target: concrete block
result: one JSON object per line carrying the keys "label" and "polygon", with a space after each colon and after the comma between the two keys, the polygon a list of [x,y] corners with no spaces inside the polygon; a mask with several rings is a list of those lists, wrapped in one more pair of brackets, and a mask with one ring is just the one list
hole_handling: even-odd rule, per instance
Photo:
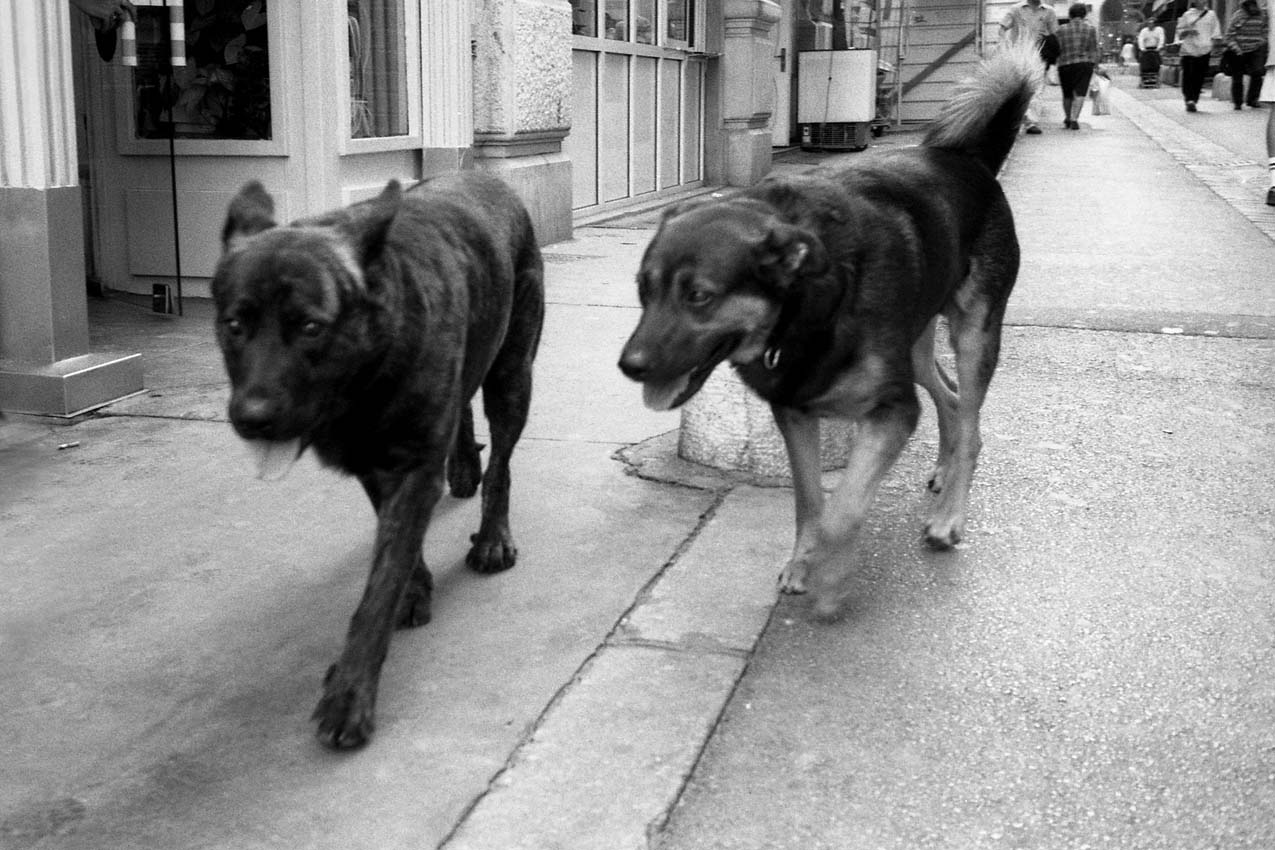
{"label": "concrete block", "polygon": [[0,368],[0,408],[19,413],[66,417],[77,415],[143,391],[143,372],[140,354],[113,354],[93,353],[65,359],[46,366],[29,366],[10,364]]}
{"label": "concrete block", "polygon": [[733,490],[687,550],[664,573],[619,627],[617,640],[698,649],[745,653],[751,652],[770,615],[777,598],[776,578],[790,553],[794,526],[793,500],[789,489],[743,487]]}
{"label": "concrete block", "polygon": [[[707,466],[772,476],[790,475],[786,449],[768,405],[750,390],[729,366],[723,365],[715,370],[698,394],[683,407],[678,452],[681,457]],[[853,428],[852,424],[833,420],[824,420],[822,424],[821,458],[824,470],[843,467],[848,454]]]}
{"label": "concrete block", "polygon": [[524,850],[567,849],[648,850],[648,837],[662,825],[746,662],[738,655],[686,653],[643,647],[606,647],[571,686],[516,755],[513,764],[493,782],[493,790],[480,800],[451,838],[441,846],[446,850]]}

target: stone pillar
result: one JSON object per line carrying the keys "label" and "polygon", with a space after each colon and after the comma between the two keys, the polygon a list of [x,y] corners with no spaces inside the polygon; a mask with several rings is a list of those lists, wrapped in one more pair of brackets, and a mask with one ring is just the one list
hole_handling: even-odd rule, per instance
{"label": "stone pillar", "polygon": [[427,0],[421,4],[424,93],[423,115],[427,116],[424,128],[423,173],[429,174],[472,166],[473,125],[472,32],[470,0],[442,2]]}
{"label": "stone pillar", "polygon": [[474,154],[476,167],[494,172],[511,184],[528,206],[541,244],[560,241],[572,235],[572,180],[570,159],[562,152],[562,142],[570,128],[572,55],[571,50],[571,7],[568,0],[474,0]]}
{"label": "stone pillar", "polygon": [[78,187],[69,3],[40,0],[6,0],[0,8],[0,90],[0,408],[15,412],[68,416],[142,390],[141,355],[96,354],[89,352],[81,191]]}
{"label": "stone pillar", "polygon": [[774,74],[772,29],[780,19],[781,6],[772,0],[723,0],[723,44],[721,60],[724,180],[728,186],[751,186],[771,170],[772,135],[768,125],[774,108]]}

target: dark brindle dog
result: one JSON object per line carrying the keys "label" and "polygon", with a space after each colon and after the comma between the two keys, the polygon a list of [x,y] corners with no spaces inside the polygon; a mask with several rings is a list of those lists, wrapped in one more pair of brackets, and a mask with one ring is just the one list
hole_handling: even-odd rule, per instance
{"label": "dark brindle dog", "polygon": [[[217,311],[217,334],[232,387],[229,416],[238,434],[257,448],[265,477],[285,470],[308,446],[326,464],[358,476],[378,516],[374,556],[364,596],[353,617],[342,656],[327,674],[324,694],[315,711],[320,741],[333,748],[363,745],[371,735],[378,679],[394,627],[427,623],[432,583],[421,553],[424,534],[446,478],[453,496],[471,497],[482,479],[481,523],[466,561],[476,571],[490,573],[511,568],[517,554],[508,524],[509,460],[529,413],[532,367],[543,319],[542,261],[527,211],[502,182],[475,172],[435,178],[405,192],[394,182],[376,199],[281,227],[274,226],[272,200],[259,183],[248,183],[231,204],[223,236],[224,251],[212,285]],[[483,474],[469,404],[480,386],[491,435],[491,456]]]}
{"label": "dark brindle dog", "polygon": [[[1033,51],[1009,50],[987,60],[944,108],[919,147],[863,154],[843,168],[803,176],[770,178],[730,198],[669,209],[644,256],[638,276],[642,318],[618,361],[626,376],[643,383],[646,404],[655,409],[673,409],[695,394],[716,364],[729,359],[747,385],[770,403],[787,448],[794,480],[797,532],[793,556],[779,579],[784,592],[802,592],[809,580],[818,614],[833,615],[843,603],[850,570],[844,555],[859,531],[876,489],[914,429],[920,413],[914,383],[924,386],[936,404],[940,430],[939,460],[928,485],[938,496],[924,534],[934,548],[952,547],[963,534],[968,493],[980,445],[979,413],[998,358],[1002,318],[1020,263],[1012,214],[996,178],[1043,70]],[[845,474],[826,508],[820,484],[819,417],[850,418],[858,423]],[[956,382],[935,359],[934,340],[937,315],[946,316],[956,357]]]}

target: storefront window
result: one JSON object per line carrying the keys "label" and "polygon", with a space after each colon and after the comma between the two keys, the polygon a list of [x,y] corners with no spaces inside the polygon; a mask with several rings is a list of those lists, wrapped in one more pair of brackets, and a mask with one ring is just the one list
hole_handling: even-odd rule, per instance
{"label": "storefront window", "polygon": [[600,23],[598,0],[572,0],[572,31],[574,35],[593,37],[601,36],[607,39],[644,44],[668,44],[685,48],[694,42],[695,0],[602,0]]}
{"label": "storefront window", "polygon": [[597,37],[597,9],[595,0],[572,0],[573,20],[573,34],[582,36]]}
{"label": "storefront window", "polygon": [[693,43],[693,0],[666,0],[666,34],[668,41],[689,44]]}
{"label": "storefront window", "polygon": [[633,32],[633,40],[638,43],[649,44],[654,43],[655,0],[635,0],[634,5]]}
{"label": "storefront window", "polygon": [[619,40],[627,40],[629,13],[629,0],[605,0],[605,13],[604,17],[605,31],[605,38]]}
{"label": "storefront window", "polygon": [[407,91],[407,56],[405,11],[403,0],[347,0],[351,121],[350,134],[352,138],[377,138],[406,135],[409,131]]}
{"label": "storefront window", "polygon": [[187,65],[173,67],[167,9],[145,5],[137,5],[137,65],[134,80],[137,137],[145,139],[167,138],[171,134],[178,138],[268,140],[272,138],[267,13],[267,0],[184,0]]}

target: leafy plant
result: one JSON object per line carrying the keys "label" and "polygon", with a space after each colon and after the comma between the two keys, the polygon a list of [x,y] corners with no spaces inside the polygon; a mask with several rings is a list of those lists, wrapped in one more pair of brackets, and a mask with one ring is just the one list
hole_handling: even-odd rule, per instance
{"label": "leafy plant", "polygon": [[266,0],[186,0],[187,67],[174,69],[175,102],[173,119],[204,127],[205,133],[186,131],[181,135],[203,135],[209,132],[218,139],[271,139],[270,90]]}

